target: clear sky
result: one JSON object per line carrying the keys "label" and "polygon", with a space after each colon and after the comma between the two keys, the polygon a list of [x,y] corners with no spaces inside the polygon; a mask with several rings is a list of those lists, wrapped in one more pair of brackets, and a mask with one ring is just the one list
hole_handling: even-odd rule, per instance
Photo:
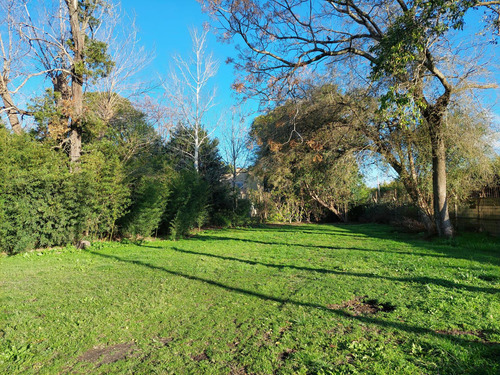
{"label": "clear sky", "polygon": [[[166,77],[172,63],[172,56],[176,54],[186,58],[190,55],[192,44],[189,29],[194,28],[202,29],[204,23],[209,21],[209,17],[201,11],[201,5],[194,0],[144,0],[140,1],[134,0],[122,0],[122,8],[128,15],[135,16],[136,24],[139,30],[139,36],[141,43],[149,50],[154,50],[156,57],[152,64],[145,69],[146,74],[155,76],[159,74]],[[218,102],[221,106],[228,107],[233,104],[232,95],[230,87],[233,81],[233,70],[231,66],[224,64],[227,58],[235,55],[234,46],[217,42],[214,34],[209,33],[208,49],[220,62],[220,67],[217,75],[214,79],[218,88]]]}
{"label": "clear sky", "polygon": [[[189,29],[194,27],[201,28],[204,22],[209,22],[209,17],[201,11],[201,6],[196,0],[121,0],[123,10],[130,16],[135,17],[141,42],[147,49],[155,51],[156,58],[152,64],[145,69],[147,75],[167,74],[174,54],[186,56],[190,53],[191,43]],[[210,33],[208,47],[221,62],[219,73],[216,78],[220,96],[220,102],[231,102],[230,86],[234,79],[232,67],[224,63],[228,57],[234,57],[236,52],[233,45],[223,44],[217,41],[214,35]],[[469,30],[463,34],[465,38],[483,38],[472,33],[480,31],[482,12],[479,11],[469,17],[466,26]],[[499,90],[489,90],[490,102],[497,102]],[[494,106],[493,110],[500,116],[500,109]],[[491,53],[498,52],[499,47],[491,49]],[[498,71],[495,78],[500,82],[500,75]]]}
{"label": "clear sky", "polygon": [[[191,53],[192,43],[189,29],[197,28],[201,30],[204,23],[209,21],[208,15],[203,13],[200,4],[194,0],[184,0],[180,1],[172,0],[121,0],[122,8],[125,13],[134,18],[139,32],[140,43],[149,50],[154,52],[156,57],[152,63],[144,69],[143,74],[154,79],[160,76],[166,78],[173,65],[172,56],[178,55],[187,60]],[[234,57],[236,53],[234,46],[218,42],[213,32],[210,32],[208,36],[207,52],[211,52],[220,63],[218,73],[212,80],[217,89],[216,106],[206,115],[206,124],[208,131],[212,131],[211,136],[219,138],[221,155],[225,156],[223,134],[227,132],[227,126],[230,116],[230,108],[238,103],[230,87],[234,80],[233,67],[224,63],[228,57]],[[255,112],[257,108],[257,102],[245,104],[245,110]],[[248,115],[245,126],[249,127],[255,115]],[[221,122],[221,116],[227,120]]]}

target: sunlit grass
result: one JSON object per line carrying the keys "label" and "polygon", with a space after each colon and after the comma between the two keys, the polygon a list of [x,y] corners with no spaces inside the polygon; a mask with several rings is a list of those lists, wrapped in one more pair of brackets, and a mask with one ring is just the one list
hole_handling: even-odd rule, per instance
{"label": "sunlit grass", "polygon": [[367,225],[304,225],[300,226],[268,226],[204,232],[188,240],[147,242],[140,244],[99,243],[86,252],[68,249],[33,253],[0,259],[0,373],[210,373],[217,374],[324,373],[497,374],[500,370],[500,241],[481,236],[470,235],[450,241],[427,241],[417,236],[392,232],[391,227]]}

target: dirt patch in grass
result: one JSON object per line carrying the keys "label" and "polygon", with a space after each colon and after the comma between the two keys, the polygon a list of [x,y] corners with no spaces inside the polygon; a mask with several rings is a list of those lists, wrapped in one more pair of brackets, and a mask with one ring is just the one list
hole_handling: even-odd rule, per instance
{"label": "dirt patch in grass", "polygon": [[452,330],[437,330],[434,332],[444,335],[449,335],[453,336],[464,335],[474,336],[479,338],[481,342],[488,344],[498,344],[500,343],[494,341],[490,341],[486,336],[484,332],[479,330],[475,331],[466,331],[454,329]]}
{"label": "dirt patch in grass", "polygon": [[296,350],[295,349],[291,349],[287,348],[286,350],[278,354],[278,360],[283,361],[287,360],[292,354],[296,352]]}
{"label": "dirt patch in grass", "polygon": [[191,357],[194,361],[198,362],[206,360],[210,359],[209,358],[205,352],[202,352],[202,353],[195,355]]}
{"label": "dirt patch in grass", "polygon": [[81,355],[77,359],[81,362],[86,362],[95,363],[97,367],[101,366],[101,365],[113,363],[130,357],[134,355],[137,350],[137,348],[133,342],[128,343],[123,343],[111,346],[105,347],[95,347],[87,351]]}
{"label": "dirt patch in grass", "polygon": [[357,296],[351,300],[342,302],[341,304],[331,304],[326,306],[332,310],[346,310],[352,313],[354,316],[375,314],[379,312],[391,312],[395,310],[395,306],[389,303],[381,303],[374,299],[368,299],[368,296]]}

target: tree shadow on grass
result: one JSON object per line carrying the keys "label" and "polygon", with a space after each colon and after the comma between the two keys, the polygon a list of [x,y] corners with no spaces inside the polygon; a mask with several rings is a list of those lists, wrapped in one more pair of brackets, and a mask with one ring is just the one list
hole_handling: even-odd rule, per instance
{"label": "tree shadow on grass", "polygon": [[[287,224],[261,224],[240,228],[233,228],[230,230],[239,231],[259,231],[281,233],[297,233],[312,234],[329,235],[342,236],[362,239],[372,237],[369,233],[358,232],[350,230],[351,227],[369,227],[373,231],[377,231],[381,233],[387,233],[386,229],[387,225],[371,224],[373,223],[367,224],[354,222],[344,223],[339,222],[337,223],[309,223]],[[395,228],[390,227],[392,231]]]}
{"label": "tree shadow on grass", "polygon": [[[282,246],[299,247],[312,249],[343,250],[374,253],[381,253],[399,255],[406,255],[418,257],[426,257],[447,259],[450,258],[464,260],[472,260],[483,263],[488,263],[500,265],[500,258],[491,255],[479,253],[469,253],[465,254],[463,249],[457,249],[450,246],[443,248],[442,244],[420,243],[416,240],[406,242],[413,246],[427,249],[433,252],[391,250],[373,249],[357,247],[352,247],[328,245],[290,243],[273,241],[263,241],[251,239],[225,236],[198,235],[191,237],[191,240],[202,241],[227,240],[228,241],[239,241],[267,245]],[[378,237],[374,235],[372,236],[367,234],[364,238],[378,238],[384,240],[388,240],[388,236],[379,235]],[[403,239],[395,238],[391,241],[396,241],[405,242]],[[350,226],[355,228],[355,225]]]}
{"label": "tree shadow on grass", "polygon": [[468,347],[475,344],[479,348],[484,349],[486,345],[491,347],[492,355],[500,355],[500,343],[472,340],[463,337],[455,336],[450,334],[432,330],[424,327],[412,326],[407,324],[379,319],[368,316],[354,315],[346,311],[339,309],[332,309],[319,304],[298,301],[293,299],[287,299],[269,295],[235,286],[226,285],[220,282],[185,273],[137,260],[125,259],[114,255],[104,254],[95,251],[85,250],[89,253],[98,256],[151,269],[157,271],[184,278],[188,280],[196,281],[243,295],[255,297],[263,300],[276,302],[283,305],[288,304],[308,308],[318,309],[343,318],[352,319],[363,323],[376,325],[380,327],[401,331],[412,334],[425,334],[442,339],[449,340]]}
{"label": "tree shadow on grass", "polygon": [[[342,236],[359,239],[366,239],[370,237],[366,235],[355,234],[348,231],[340,231],[337,229],[347,227],[358,224],[338,223],[336,224],[299,224],[295,225],[279,224],[263,224],[242,228],[233,228],[230,230],[238,232],[259,231],[278,233],[297,233],[310,234],[329,235]],[[321,225],[321,230],[311,229],[311,227]]]}
{"label": "tree shadow on grass", "polygon": [[232,257],[208,253],[198,252],[190,250],[181,249],[176,247],[171,247],[167,249],[187,254],[211,257],[231,261],[235,261],[252,265],[260,265],[280,269],[288,268],[301,271],[316,272],[324,274],[332,274],[342,276],[359,277],[385,280],[408,283],[418,283],[423,285],[432,284],[448,288],[452,288],[476,292],[496,294],[500,293],[500,289],[479,287],[460,284],[450,281],[442,279],[427,277],[399,277],[385,276],[369,273],[361,273],[339,270],[335,270],[292,265],[286,264],[275,264],[243,259]]}
{"label": "tree shadow on grass", "polygon": [[[465,260],[472,260],[482,263],[500,266],[500,240],[496,240],[498,243],[498,250],[492,249],[486,250],[478,248],[471,250],[465,248],[466,245],[457,246],[453,241],[448,241],[440,239],[429,240],[423,239],[420,235],[402,232],[396,228],[385,225],[375,224],[340,224],[318,225],[316,229],[310,229],[313,224],[297,225],[287,225],[275,224],[271,226],[267,225],[259,225],[254,229],[270,232],[296,233],[330,235],[335,241],[335,237],[348,237],[349,239],[364,240],[374,239],[389,240],[411,245],[413,247],[420,248],[434,252],[396,251],[369,249],[352,247],[298,244],[269,241],[261,241],[250,239],[245,239],[204,235],[193,236],[192,238],[198,240],[204,240],[227,239],[271,245],[275,245],[298,246],[308,248],[316,248],[338,250],[344,249],[349,250],[371,252],[380,252],[428,257],[443,258],[451,258]],[[478,242],[484,240],[484,238],[478,238]],[[496,239],[490,239],[492,242]]]}
{"label": "tree shadow on grass", "polygon": [[[322,268],[316,268],[284,264],[274,264],[208,253],[205,253],[182,249],[175,247],[168,247],[172,250],[189,254],[212,257],[221,259],[246,263],[252,265],[261,265],[280,269],[289,268],[298,270],[346,276],[371,278],[403,282],[419,283],[423,285],[432,284],[448,288],[453,288],[476,292],[496,294],[500,293],[500,289],[492,287],[483,287],[466,285],[443,279],[422,276],[418,277],[397,277],[385,276],[369,273],[359,273],[340,270],[334,270]],[[191,237],[190,241],[240,241],[266,245],[287,246],[309,248],[317,248],[331,250],[344,250],[366,252],[373,252],[397,254],[425,257],[448,258],[453,256],[442,254],[434,254],[419,252],[393,251],[334,246],[314,245],[308,245],[292,243],[273,242],[223,236],[216,236],[205,235]],[[160,249],[164,248],[136,243],[137,246]]]}
{"label": "tree shadow on grass", "polygon": [[[239,241],[260,244],[267,245],[282,246],[299,247],[312,249],[317,248],[317,249],[336,250],[344,250],[366,252],[388,253],[393,254],[398,254],[416,256],[426,257],[449,258],[449,256],[442,254],[435,254],[420,252],[397,251],[383,250],[371,249],[354,247],[336,246],[330,245],[304,244],[269,241],[265,241],[234,237],[205,235],[201,236],[197,235],[190,238],[190,240],[203,241],[214,241],[218,240],[235,241]],[[370,237],[362,237],[366,239]]]}
{"label": "tree shadow on grass", "polygon": [[[468,243],[461,243],[463,236],[458,235],[455,239],[449,240],[437,238],[430,239],[424,239],[416,234],[404,232],[394,227],[374,224],[366,225],[350,225],[343,227],[355,236],[363,235],[369,238],[374,238],[384,240],[390,240],[408,244],[414,247],[422,248],[443,254],[444,257],[466,260],[470,260],[486,264],[500,266],[500,239],[477,235],[477,239],[473,237],[476,242],[474,244]],[[498,246],[492,245],[490,243],[498,244]],[[468,248],[471,244],[473,248]],[[480,246],[486,243],[486,246]]]}

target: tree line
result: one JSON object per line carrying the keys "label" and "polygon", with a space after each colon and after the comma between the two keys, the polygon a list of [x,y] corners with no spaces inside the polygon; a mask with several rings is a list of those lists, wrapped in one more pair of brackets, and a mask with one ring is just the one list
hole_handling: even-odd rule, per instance
{"label": "tree line", "polygon": [[[34,248],[56,246],[91,239],[124,237],[141,238],[156,235],[165,235],[177,239],[204,225],[220,225],[243,224],[249,220],[249,203],[240,199],[225,181],[230,168],[221,158],[218,140],[212,136],[206,116],[211,106],[214,94],[208,82],[216,74],[216,63],[206,51],[206,32],[193,32],[193,60],[177,58],[177,69],[164,82],[167,104],[160,105],[147,99],[136,102],[130,62],[140,63],[142,57],[127,56],[124,60],[113,43],[123,43],[129,39],[114,42],[116,27],[120,20],[114,3],[100,0],[75,0],[44,2],[5,0],[0,3],[4,22],[1,27],[2,77],[0,92],[3,104],[0,128],[0,249],[12,253]],[[42,78],[46,89],[41,95],[26,102],[18,100],[20,91]],[[147,85],[137,85],[139,94],[149,91]],[[131,44],[119,45],[123,49],[136,46],[131,39]]]}
{"label": "tree line", "polygon": [[[224,37],[244,40],[239,55],[233,61],[240,75],[233,87],[235,91],[274,104],[253,121],[247,140],[241,113],[233,112],[227,139],[229,151],[225,162],[212,131],[219,121],[208,115],[214,107],[216,91],[211,83],[219,64],[206,49],[207,31],[192,31],[193,47],[191,58],[174,57],[176,67],[163,82],[165,106],[147,96],[148,87],[132,76],[149,58],[138,46],[131,31],[117,43],[114,37],[119,30],[120,16],[114,3],[102,0],[65,0],[40,3],[21,0],[1,0],[0,48],[3,60],[0,81],[3,120],[0,129],[0,249],[13,253],[36,247],[55,246],[87,238],[142,237],[160,234],[178,238],[203,225],[227,225],[248,223],[251,202],[241,199],[236,184],[237,164],[250,145],[254,151],[253,175],[263,182],[251,197],[262,218],[289,221],[318,220],[329,214],[342,221],[348,220],[353,207],[366,202],[368,195],[359,166],[377,157],[393,169],[428,231],[447,236],[452,234],[447,202],[463,200],[478,184],[490,183],[495,175],[494,153],[488,140],[491,120],[470,99],[469,93],[495,86],[483,80],[488,69],[477,63],[478,55],[457,52],[452,37],[460,34],[465,14],[475,7],[487,8],[493,38],[497,30],[498,2],[483,3],[439,1],[385,1],[377,3],[350,0],[313,2],[203,1],[205,8],[221,21]],[[44,94],[23,102],[19,93],[43,78]],[[232,185],[223,182],[232,174]]]}
{"label": "tree line", "polygon": [[[251,136],[256,146],[256,163],[253,172],[265,183],[259,198],[263,204],[266,200],[268,215],[272,212],[279,220],[297,221],[323,218],[328,212],[338,220],[347,222],[350,209],[367,204],[369,192],[361,175],[360,166],[379,159],[396,173],[398,183],[403,187],[407,201],[417,209],[419,219],[430,234],[434,232],[432,204],[432,151],[426,137],[427,127],[412,121],[403,122],[389,118],[379,108],[380,99],[367,90],[357,88],[352,91],[346,91],[333,84],[325,83],[319,86],[309,85],[300,99],[291,100],[256,119],[252,124]],[[469,101],[452,104],[446,113],[444,138],[447,154],[446,160],[448,177],[447,195],[455,203],[460,204],[467,200],[472,192],[494,182],[496,177],[500,175],[499,160],[493,148],[491,122],[489,116],[473,107]]]}
{"label": "tree line", "polygon": [[[394,124],[399,122],[403,127],[410,118],[415,124],[424,126],[432,162],[432,222],[440,236],[450,237],[454,234],[448,210],[447,179],[446,116],[455,98],[463,94],[496,86],[478,75],[485,73],[476,47],[489,39],[495,42],[499,32],[500,6],[499,1],[395,0],[380,1],[348,0],[332,0],[314,1],[310,0],[274,1],[247,0],[237,1],[201,0],[205,10],[213,16],[223,39],[238,42],[239,56],[233,61],[241,77],[234,85],[237,90],[269,100],[280,100],[296,96],[297,83],[308,68],[320,69],[325,65],[334,66],[345,76],[355,76],[365,85],[375,85],[380,99],[380,110],[388,110],[386,119]],[[476,8],[486,14],[485,35],[468,43],[460,37],[466,18]],[[408,181],[416,179],[412,171],[410,176],[404,176]],[[413,185],[413,191],[418,193],[418,187]]]}

